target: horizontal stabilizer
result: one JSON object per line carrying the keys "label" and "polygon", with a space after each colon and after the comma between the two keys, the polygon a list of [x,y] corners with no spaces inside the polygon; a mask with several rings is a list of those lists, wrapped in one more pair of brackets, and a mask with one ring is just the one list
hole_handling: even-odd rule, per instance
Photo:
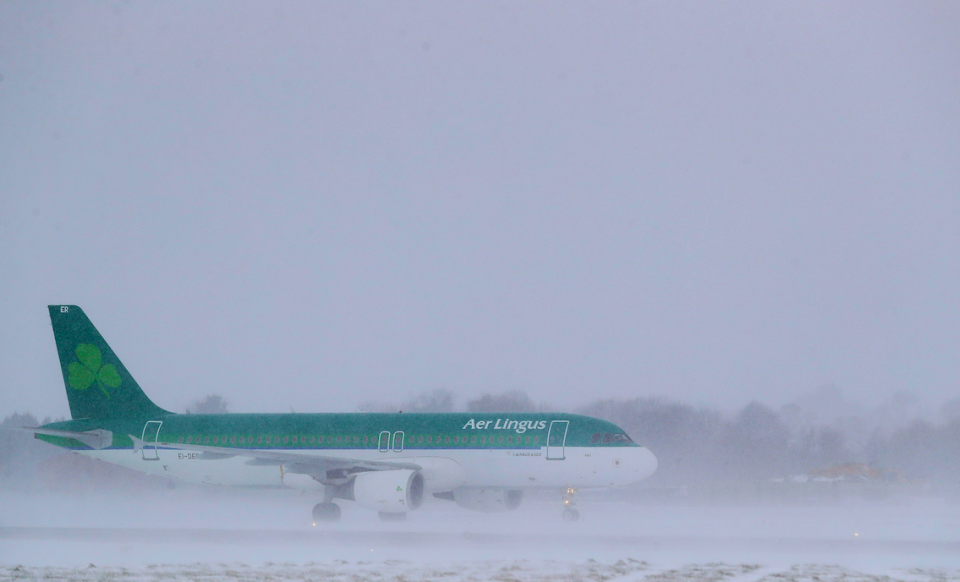
{"label": "horizontal stabilizer", "polygon": [[43,435],[74,439],[96,450],[100,450],[111,446],[113,442],[113,434],[111,431],[100,429],[82,432],[67,431],[34,427],[3,427],[8,429],[21,430]]}

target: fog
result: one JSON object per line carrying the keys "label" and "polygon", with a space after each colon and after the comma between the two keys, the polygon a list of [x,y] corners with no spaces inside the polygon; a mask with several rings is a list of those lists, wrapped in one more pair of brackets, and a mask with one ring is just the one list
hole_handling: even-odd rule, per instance
{"label": "fog", "polygon": [[[79,304],[150,397],[165,410],[196,412],[210,394],[231,412],[339,412],[365,410],[556,410],[609,418],[658,455],[661,469],[646,482],[625,490],[584,493],[585,529],[556,531],[549,495],[527,499],[518,514],[465,516],[433,503],[404,530],[360,518],[339,525],[351,567],[333,571],[333,551],[310,558],[312,526],[299,521],[313,501],[277,494],[224,493],[146,480],[2,431],[1,578],[17,566],[74,568],[91,552],[108,568],[171,562],[163,576],[198,577],[176,569],[193,561],[214,569],[251,555],[249,578],[375,576],[360,565],[366,534],[413,565],[377,565],[379,576],[413,579],[440,577],[429,564],[458,560],[465,579],[737,578],[854,576],[873,560],[884,564],[870,575],[935,577],[931,570],[904,573],[890,568],[951,566],[960,473],[960,228],[960,11],[956,3],[486,3],[123,2],[0,2],[0,417],[13,426],[69,416],[46,304]],[[157,547],[141,540],[177,529],[218,528],[224,541]],[[291,542],[259,545],[230,535],[252,523]],[[845,536],[863,524],[879,535],[860,555]],[[126,546],[109,532],[137,527],[154,529]],[[94,527],[103,543],[69,538],[63,529]],[[262,564],[315,562],[317,574]],[[530,523],[539,545],[506,534]],[[26,577],[77,577],[82,572],[38,570]],[[430,553],[430,535],[460,540]],[[807,560],[839,570],[791,569]],[[635,542],[637,552],[609,540],[610,535]]]}
{"label": "fog", "polygon": [[292,490],[248,490],[170,483],[62,452],[33,463],[32,470],[12,479],[6,466],[0,494],[0,572],[12,579],[151,580],[204,578],[230,580],[288,579],[527,580],[565,579],[688,580],[743,578],[751,580],[884,580],[960,580],[960,538],[957,533],[960,504],[932,490],[899,488],[892,482],[886,496],[865,495],[856,482],[831,484],[832,495],[809,497],[704,495],[662,496],[651,486],[624,496],[622,491],[580,492],[581,521],[573,523],[561,521],[559,492],[529,492],[520,508],[510,513],[487,514],[468,511],[432,497],[403,523],[381,523],[373,512],[342,501],[343,519],[337,523],[311,523],[309,510],[319,497]]}
{"label": "fog", "polygon": [[0,272],[2,323],[0,366],[5,410],[66,415],[44,304],[81,305],[143,386],[166,409],[181,410],[198,395],[217,390],[244,411],[351,411],[358,401],[398,399],[411,392],[447,387],[464,399],[515,389],[565,408],[581,405],[583,392],[612,397],[663,396],[735,411],[755,399],[778,407],[826,383],[869,405],[906,390],[932,409],[958,394],[960,215],[958,9],[954,3],[764,5],[748,3],[477,4],[227,3],[4,3],[0,8]]}
{"label": "fog", "polygon": [[[629,487],[581,490],[576,496],[581,521],[561,521],[561,491],[528,490],[519,509],[505,513],[479,513],[433,497],[401,523],[380,522],[375,512],[338,499],[344,517],[337,523],[313,523],[309,511],[323,496],[291,489],[244,489],[194,485],[139,473],[60,450],[12,430],[0,430],[0,573],[12,578],[156,580],[204,577],[228,580],[346,579],[469,580],[621,579],[650,581],[743,578],[749,580],[960,580],[960,456],[957,449],[959,420],[948,406],[940,422],[903,415],[897,423],[888,423],[888,404],[818,425],[826,412],[791,403],[777,411],[757,401],[732,414],[675,401],[599,399],[576,410],[617,422],[658,455],[660,466],[655,476]],[[437,390],[412,396],[401,404],[408,410],[529,410],[538,408],[522,391],[485,395],[459,405],[449,393]],[[215,394],[192,403],[192,412],[224,411],[230,404]],[[38,424],[30,414],[15,414],[3,419],[6,427]],[[843,400],[833,386],[818,389],[816,402]],[[864,428],[872,432],[864,447],[857,444],[855,435]]]}

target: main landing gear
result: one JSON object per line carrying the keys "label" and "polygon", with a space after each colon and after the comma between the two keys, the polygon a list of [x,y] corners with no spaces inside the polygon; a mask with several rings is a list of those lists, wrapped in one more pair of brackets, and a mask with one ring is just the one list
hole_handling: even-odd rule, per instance
{"label": "main landing gear", "polygon": [[564,508],[562,516],[563,520],[568,522],[577,521],[581,518],[579,512],[575,507],[575,500],[576,488],[568,487],[563,491],[562,496]]}
{"label": "main landing gear", "polygon": [[336,522],[340,520],[341,516],[341,509],[337,504],[330,502],[325,502],[316,504],[312,511],[313,518],[315,522]]}

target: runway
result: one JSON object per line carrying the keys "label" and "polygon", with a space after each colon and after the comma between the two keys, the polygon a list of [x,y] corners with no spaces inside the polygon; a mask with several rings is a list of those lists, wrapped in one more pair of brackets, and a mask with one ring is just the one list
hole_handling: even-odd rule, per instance
{"label": "runway", "polygon": [[98,567],[144,568],[156,564],[323,564],[397,560],[420,565],[509,562],[584,564],[592,560],[607,563],[638,561],[659,568],[681,568],[693,564],[751,564],[783,568],[804,564],[838,565],[856,572],[920,568],[960,571],[960,507],[929,501],[876,505],[717,507],[649,506],[591,501],[580,504],[582,520],[574,523],[563,522],[554,504],[532,500],[513,512],[489,514],[466,511],[449,502],[433,501],[400,522],[380,522],[375,514],[345,502],[341,522],[312,525],[308,515],[314,501],[310,496],[234,491],[213,494],[184,491],[162,491],[143,496],[109,493],[82,495],[19,494],[0,497],[0,566],[76,568],[94,564]]}
{"label": "runway", "polygon": [[764,553],[792,553],[810,556],[821,554],[867,555],[876,554],[907,556],[960,556],[960,541],[878,540],[819,540],[815,539],[720,536],[693,536],[677,537],[582,534],[569,532],[553,534],[526,535],[465,532],[460,533],[431,531],[327,531],[315,529],[285,530],[255,530],[188,528],[22,527],[0,527],[0,540],[43,542],[81,542],[91,544],[145,544],[222,546],[257,545],[267,540],[272,544],[356,548],[389,548],[411,550],[426,548],[465,549],[473,548],[528,550],[559,548],[580,552],[583,548],[603,549],[603,553],[644,554],[652,552],[731,552],[748,548]]}

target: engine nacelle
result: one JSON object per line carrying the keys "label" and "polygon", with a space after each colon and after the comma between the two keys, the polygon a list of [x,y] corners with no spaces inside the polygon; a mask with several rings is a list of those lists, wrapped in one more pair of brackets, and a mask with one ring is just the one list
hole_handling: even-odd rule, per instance
{"label": "engine nacelle", "polygon": [[510,490],[495,488],[458,488],[453,491],[453,499],[460,507],[477,511],[488,512],[501,512],[515,510],[520,506],[523,496],[523,490]]}
{"label": "engine nacelle", "polygon": [[424,476],[418,471],[402,469],[398,470],[370,471],[358,474],[351,483],[348,495],[343,496],[352,499],[362,507],[384,513],[402,513],[418,509],[422,505],[424,493]]}

